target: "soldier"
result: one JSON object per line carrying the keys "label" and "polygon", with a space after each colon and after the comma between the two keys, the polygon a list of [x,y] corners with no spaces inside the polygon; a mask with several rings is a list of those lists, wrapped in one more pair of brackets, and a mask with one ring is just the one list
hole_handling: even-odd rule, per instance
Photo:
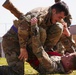
{"label": "soldier", "polygon": [[[33,35],[32,37],[32,41],[31,43],[29,39],[27,43],[27,44],[26,48],[27,46],[27,49],[29,57],[27,62],[29,62],[33,68],[37,70],[40,74],[45,74],[49,73],[46,71],[50,71],[50,73],[52,68],[50,68],[51,62],[51,61],[46,52],[48,51],[52,51],[53,46],[56,45],[56,44],[60,38],[63,32],[63,27],[64,27],[66,26],[64,26],[60,23],[58,23],[58,21],[60,22],[63,18],[62,14],[60,15],[57,14],[61,12],[59,11],[59,12],[54,10],[54,12],[52,9],[55,7],[57,7],[58,7],[58,9],[59,9],[58,5],[57,4],[66,4],[63,2],[58,2],[60,3],[55,4],[58,6],[53,6],[52,6],[50,10],[49,8],[49,12],[51,10],[51,12],[47,13],[46,11],[42,9],[43,10],[37,9],[32,10],[30,13],[27,14],[32,14],[32,17],[30,18],[35,17],[36,17],[38,21],[36,25],[37,28],[35,30],[33,25],[31,29],[32,29],[31,34],[34,35],[35,35],[35,38]],[[24,30],[26,30],[26,29],[23,28],[26,26],[22,26],[23,24],[19,27],[21,28],[19,34],[19,37],[21,41],[22,39],[25,40],[25,36],[24,39],[22,36],[26,34],[20,33],[21,32]],[[34,63],[37,62],[33,60],[38,59],[40,63],[39,67],[37,64]],[[70,32],[69,34],[68,29],[66,29],[66,30],[68,33],[67,37],[68,35],[70,38]],[[40,14],[36,11],[38,10],[40,13]],[[24,42],[26,41],[22,41],[21,44]],[[42,66],[43,67],[45,68],[43,70]],[[27,30],[29,32],[30,29]],[[41,35],[37,35],[39,33]],[[31,45],[32,43],[32,47],[31,49]],[[30,15],[27,16],[30,17]],[[59,16],[58,17],[58,18],[55,17]],[[38,32],[39,30],[40,32],[40,33]],[[36,38],[36,35],[38,36]],[[45,13],[44,15],[42,14]],[[61,7],[60,9],[62,9]],[[65,32],[65,28],[64,29]],[[66,35],[66,33],[64,34]],[[33,54],[34,52],[34,56]],[[40,67],[41,65],[42,67]],[[41,40],[38,40],[39,39]],[[73,50],[72,51],[73,53]]]}
{"label": "soldier", "polygon": [[[37,56],[33,53],[32,49],[32,45],[33,45],[31,41],[32,32],[31,31],[31,24],[30,22],[31,18],[36,17],[38,20],[38,24],[40,31],[40,35],[41,35],[40,37],[41,43],[43,46],[47,44],[44,44],[48,32],[49,35],[49,32],[47,30],[53,26],[57,29],[55,30],[54,28],[54,30],[56,34],[53,40],[54,42],[54,43],[52,42],[53,45],[52,46],[56,44],[56,43],[59,39],[61,35],[61,34],[63,31],[62,27],[64,27],[60,24],[56,24],[57,21],[59,21],[64,18],[69,14],[68,8],[67,8],[66,4],[59,2],[61,3],[54,4],[53,6],[45,8],[41,8],[33,10],[27,13],[23,18],[24,19],[20,19],[20,23],[19,20],[17,23],[15,20],[14,24],[15,23],[11,28],[3,37],[2,46],[3,44],[3,49],[5,53],[5,56],[7,60],[8,64],[8,66],[4,67],[3,66],[1,67],[0,68],[1,71],[0,72],[5,70],[6,69],[7,69],[6,72],[6,75],[24,75],[24,60],[27,59],[28,59],[27,62],[29,62],[34,69],[38,70],[38,67],[40,66],[36,66],[34,62],[34,60],[32,63],[32,59],[33,61],[36,57]],[[52,48],[51,45],[50,47]],[[40,70],[39,72],[41,73]],[[4,73],[5,73],[5,72],[1,72]]]}
{"label": "soldier", "polygon": [[[49,29],[47,30],[46,34],[47,33],[47,38],[46,38],[46,41],[45,41],[44,46],[42,46],[41,42],[40,42],[41,40],[40,40],[40,33],[38,31],[39,28],[37,27],[37,23],[36,23],[36,28],[35,28],[35,24],[33,24],[34,26],[32,27],[33,36],[32,36],[32,44],[33,44],[32,47],[33,48],[33,53],[36,55],[37,58],[38,58],[38,61],[39,61],[39,67],[37,68],[39,72],[39,73],[46,74],[49,73],[50,74],[50,73],[62,73],[63,72],[63,73],[68,73],[69,72],[69,73],[72,72],[71,70],[74,70],[75,68],[70,69],[68,71],[65,71],[63,70],[63,67],[65,67],[65,66],[61,65],[61,63],[58,64],[58,65],[56,64],[56,61],[53,62],[54,63],[55,62],[55,64],[52,64],[52,61],[47,54],[49,50],[49,54],[52,49],[51,48],[58,42],[56,42],[57,39],[54,38],[58,35],[55,34],[56,32],[52,30],[56,30],[56,26],[53,25],[49,27]],[[73,48],[71,48],[73,46],[74,47],[74,51],[75,51],[75,47],[76,47],[75,42],[72,40],[71,35],[68,29],[67,24],[63,21],[59,23],[62,23],[63,26],[65,28],[63,29],[63,33],[61,37],[60,40],[64,47],[67,49],[68,52],[70,52],[70,53],[73,52]],[[55,65],[59,67],[59,69],[55,67]],[[65,63],[65,60],[63,61],[63,60],[60,60],[63,61],[63,63]],[[51,64],[54,66],[54,68],[52,66],[50,66]],[[59,67],[58,65],[61,65],[61,67]],[[73,65],[72,66],[70,65],[71,67],[74,67]],[[66,58],[67,56],[63,57]],[[54,61],[55,57],[53,58]],[[47,51],[45,52],[45,50]],[[76,59],[74,58],[74,60]],[[52,36],[54,36],[52,37]],[[67,45],[69,45],[67,46]],[[72,63],[73,64],[73,62]],[[45,64],[46,63],[46,65]],[[67,67],[66,68],[67,69]],[[59,69],[61,69],[59,70]],[[35,20],[36,21],[36,20]],[[63,22],[63,23],[62,23]],[[57,23],[58,24],[58,23]],[[55,29],[54,29],[55,28]],[[54,33],[53,32],[54,32]],[[39,37],[38,37],[39,36]],[[49,39],[50,38],[50,39]],[[53,39],[54,39],[54,40]],[[70,40],[69,40],[70,39]],[[50,47],[50,48],[49,48]],[[47,53],[46,53],[47,52]],[[52,57],[51,57],[52,58]],[[58,61],[59,62],[59,61]],[[69,61],[68,61],[69,62]]]}
{"label": "soldier", "polygon": [[37,70],[38,68],[39,73],[47,75],[45,74],[54,74],[58,73],[63,74],[68,74],[72,72],[74,70],[76,70],[76,52],[66,54],[62,56],[60,56],[56,55],[58,56],[53,55],[53,57],[51,53],[49,50],[49,54],[46,50],[46,53],[42,45],[40,45],[41,41],[40,43],[40,38],[37,37],[40,36],[39,31],[38,29],[37,34],[35,33],[37,32],[33,32],[35,30],[36,31],[38,27],[36,26],[38,25],[34,24],[32,25],[31,23],[32,27],[31,30],[33,33],[32,38],[32,42],[33,46],[31,47],[33,47],[33,51],[36,56],[38,59],[35,59],[36,62],[39,62],[37,63],[38,67]]}
{"label": "soldier", "polygon": [[[60,41],[60,39],[55,47],[54,45],[54,50],[55,50],[60,53],[63,54],[67,52],[68,52],[65,47],[64,47]],[[68,29],[70,25],[71,25],[72,17],[70,14],[69,14],[68,16],[64,18],[65,24],[66,22]],[[62,1],[61,0],[54,0],[56,4],[57,3]],[[74,37],[70,38],[73,39],[73,38]]]}
{"label": "soldier", "polygon": [[[48,74],[59,73],[63,74],[61,73],[67,73],[65,74],[72,72],[72,70],[75,70],[75,66],[76,67],[74,62],[76,62],[76,61],[75,59],[76,59],[76,52],[68,55],[67,57],[67,54],[62,56],[58,56],[57,54],[57,56],[53,55],[52,57],[52,54],[51,49],[54,45],[56,42],[54,42],[56,39],[54,37],[55,37],[57,36],[55,31],[52,31],[53,30],[51,29],[56,30],[56,26],[52,25],[54,26],[50,26],[47,32],[47,37],[45,43],[46,43],[48,44],[44,44],[44,48],[43,45],[41,43],[40,35],[41,37],[40,31],[37,24],[37,18],[32,18],[31,20],[31,24],[32,28],[31,26],[32,38],[32,44],[33,52],[36,56],[38,59],[35,59],[36,62],[40,62],[36,65],[40,66],[36,69],[40,72],[38,73],[44,74]],[[63,29],[64,31],[62,35],[64,35],[63,38],[65,37],[65,34],[69,39],[71,35],[69,32],[68,28],[64,26]],[[67,41],[68,45],[69,45],[69,48],[65,48],[71,51],[72,52],[74,51],[69,49],[72,49],[70,48],[71,46],[69,44],[70,42]],[[74,53],[75,57],[73,60],[75,60],[75,61],[73,61],[72,60],[71,54],[72,56]],[[69,61],[69,65],[66,66],[66,62],[68,63]],[[61,41],[68,40],[66,38],[63,40]],[[66,59],[68,61],[65,62]],[[57,23],[57,24],[61,25],[58,23]],[[50,41],[51,42],[48,41],[49,39]],[[64,46],[66,47],[65,44]],[[54,32],[54,34],[52,33]],[[53,34],[53,37],[53,38],[52,37]],[[51,48],[49,48],[50,46]],[[44,50],[46,49],[46,51]],[[63,24],[62,25],[63,27]],[[54,41],[53,39],[54,38]],[[46,48],[45,47],[46,45]]]}
{"label": "soldier", "polygon": [[[64,18],[64,20],[67,24],[68,27],[71,25],[72,17],[70,13],[69,14],[68,16]],[[55,3],[60,2],[62,1],[60,0],[55,0]]]}

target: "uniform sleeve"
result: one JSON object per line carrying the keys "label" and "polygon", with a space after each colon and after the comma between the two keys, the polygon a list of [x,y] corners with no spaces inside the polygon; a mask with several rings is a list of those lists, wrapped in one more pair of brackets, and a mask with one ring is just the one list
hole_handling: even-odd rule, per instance
{"label": "uniform sleeve", "polygon": [[76,45],[72,35],[69,37],[68,37],[64,35],[62,35],[62,37],[60,39],[61,43],[62,43],[66,50],[66,51],[71,52],[72,52],[76,51]]}
{"label": "uniform sleeve", "polygon": [[42,63],[42,65],[46,70],[50,72],[53,71],[52,65],[50,65],[54,62],[52,61],[51,61],[48,55],[45,51],[42,45],[40,40],[40,36],[39,27],[37,25],[33,25],[32,27],[31,25],[32,38],[32,46],[33,52],[36,56],[38,59],[40,63],[41,65]]}
{"label": "uniform sleeve", "polygon": [[21,22],[18,28],[18,36],[19,40],[20,48],[25,48],[26,47],[27,39],[28,41],[29,29],[29,25],[27,21],[25,20]]}

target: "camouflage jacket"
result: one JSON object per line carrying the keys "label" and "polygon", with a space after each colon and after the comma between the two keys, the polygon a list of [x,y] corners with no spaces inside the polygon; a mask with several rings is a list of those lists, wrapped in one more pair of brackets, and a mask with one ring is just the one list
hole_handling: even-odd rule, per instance
{"label": "camouflage jacket", "polygon": [[[41,28],[40,35],[40,43],[43,47],[44,45],[47,46],[54,47],[52,46],[56,45],[56,43],[60,40],[55,38],[60,38],[60,37],[56,35],[58,34],[52,35],[50,35],[51,33],[54,34],[54,30],[56,30],[55,28],[53,31],[52,26],[54,29],[55,24],[54,26],[51,22],[51,9],[50,11],[50,15],[49,12],[50,7],[46,7],[48,8],[37,8],[30,11],[26,14],[24,19],[21,21],[20,21],[19,25],[17,24],[15,24],[15,27],[18,27],[18,35],[20,46],[21,47],[26,47],[27,43],[30,47],[32,41],[31,40],[32,33],[31,30],[31,26],[30,21],[32,17],[37,17],[38,21],[38,27]],[[63,41],[66,39],[66,41],[69,39],[70,40],[72,40],[68,42],[68,44],[71,43],[70,47],[71,46],[73,45],[75,48],[75,44],[72,39],[68,37],[68,38],[64,38],[66,37],[64,35],[61,39],[62,43],[65,44],[66,44],[67,43]],[[68,51],[69,49],[69,44],[67,48],[66,45],[64,45],[67,49]],[[58,33],[60,31],[57,30],[56,32]],[[46,43],[45,41],[46,39]],[[50,30],[52,31],[49,31]]]}
{"label": "camouflage jacket", "polygon": [[[20,47],[26,47],[26,44],[30,41],[29,38],[30,38],[32,34],[31,33],[30,21],[32,17],[37,17],[38,21],[38,26],[43,28],[43,29],[47,30],[47,28],[51,25],[52,25],[51,21],[50,20],[50,15],[52,14],[47,13],[50,11],[48,11],[50,7],[46,8],[37,8],[32,10],[26,14],[24,19],[23,19],[18,27],[18,35],[19,39]],[[45,35],[44,33],[43,35]],[[45,36],[45,38],[46,38],[46,37]]]}
{"label": "camouflage jacket", "polygon": [[[48,55],[47,55],[47,53],[45,52],[45,50],[44,50],[44,44],[45,44],[45,41],[47,36],[46,34],[49,34],[48,37],[49,38],[49,36],[51,37],[51,35],[50,35],[48,30],[49,27],[51,28],[50,26],[56,26],[51,23],[51,14],[48,13],[49,11],[48,11],[50,7],[47,8],[39,8],[35,10],[35,9],[29,12],[25,15],[25,18],[22,20],[20,22],[18,21],[18,23],[17,22],[15,23],[15,21],[14,22],[15,24],[14,25],[18,29],[18,38],[19,38],[19,44],[20,44],[20,47],[26,47],[27,45],[29,45],[29,44],[31,45],[31,44],[34,44],[32,45],[33,50],[35,50],[35,51],[33,51],[33,55],[30,55],[31,58],[33,55],[36,55],[38,57],[38,59],[43,64],[44,61],[46,63],[48,64],[46,65],[47,67],[46,68],[48,70],[49,69],[49,70],[53,70],[51,68],[49,69],[49,67],[51,67],[51,66],[49,66],[51,64],[51,61]],[[34,16],[37,17],[38,20],[38,27],[39,27],[39,29],[41,29],[42,31],[40,31],[40,35],[36,37],[35,35],[35,38],[30,37],[34,34],[31,32],[31,28],[33,28],[31,27],[30,21],[32,17],[34,17]],[[52,39],[50,41],[52,40],[52,42],[51,43],[49,42],[49,44],[48,45],[51,46],[51,47],[54,46],[58,40],[57,39],[55,40],[53,39],[53,40]],[[40,53],[40,55],[36,55],[39,51],[43,51]],[[39,57],[44,56],[42,57],[43,60],[41,60],[41,58],[39,58]],[[48,38],[46,43],[48,43]],[[38,40],[34,39],[37,38]],[[62,42],[64,39],[62,39]],[[29,52],[29,54],[32,54]],[[47,31],[48,33],[45,32]],[[33,31],[35,31],[34,29]],[[53,32],[54,30],[52,30]],[[57,35],[55,35],[56,37]],[[32,41],[30,41],[32,39]],[[35,51],[37,51],[36,53]],[[50,61],[49,63],[48,61]],[[40,35],[42,35],[40,36]],[[15,30],[15,29],[14,29]],[[36,33],[35,33],[36,34]],[[52,35],[53,36],[53,35]],[[58,37],[59,38],[59,37]],[[39,39],[38,39],[39,38]],[[54,41],[53,41],[54,40]],[[45,64],[44,64],[45,65]]]}
{"label": "camouflage jacket", "polygon": [[[44,47],[46,46],[43,47],[42,43],[41,45],[40,36],[41,36],[37,25],[33,25],[31,28],[32,36],[32,50],[34,54],[35,54],[38,59],[40,63],[43,67],[43,70],[45,67],[46,71],[45,69],[46,72],[44,72],[48,74],[49,72],[49,74],[60,73],[68,73],[70,72],[65,72],[65,70],[61,62],[61,57],[59,56],[52,56],[47,54],[47,50],[46,52]],[[63,40],[68,40],[66,38]],[[72,42],[67,42],[69,43],[73,42],[71,41]],[[65,42],[64,44],[66,44]],[[34,30],[35,30],[35,31],[34,32]],[[69,44],[69,46],[70,46],[70,45]],[[46,65],[45,66],[45,64],[46,64]]]}
{"label": "camouflage jacket", "polygon": [[[45,48],[44,48],[48,43],[49,41],[47,43],[46,45],[44,43],[44,46],[42,44],[40,39],[41,33],[40,35],[40,30],[38,29],[38,25],[37,24],[32,26],[31,25],[32,38],[31,36],[32,40],[32,50],[34,54],[35,54],[38,59],[40,63],[43,67],[44,68],[46,69],[46,73],[52,74],[50,73],[70,73],[70,70],[69,72],[65,72],[65,70],[61,62],[61,58],[60,60],[61,57],[48,55],[47,52],[46,50],[45,52]],[[75,43],[71,37],[67,37],[64,35],[62,35],[60,39],[65,48],[69,51],[67,52],[72,52],[70,51],[74,52],[75,51],[75,47],[76,47]],[[48,34],[50,35],[46,37],[48,37],[48,41],[49,40],[51,35],[52,37],[53,35]],[[53,41],[52,42],[54,42],[54,41],[55,40],[51,38]],[[56,36],[54,34],[55,38]],[[56,40],[55,43],[57,43]],[[54,44],[54,43],[51,44],[55,45]],[[46,41],[47,41],[46,39],[45,43]]]}
{"label": "camouflage jacket", "polygon": [[[52,28],[54,28],[54,26],[56,25],[52,24],[51,19],[51,9],[50,8],[52,7],[49,7],[45,8],[37,8],[32,10],[26,14],[24,19],[23,19],[18,27],[18,35],[19,39],[20,47],[26,47],[26,44],[30,43],[29,37],[30,39],[32,34],[31,33],[31,28],[30,24],[31,26],[30,22],[31,18],[36,17],[38,19],[38,23],[37,23],[39,27],[40,29],[41,27],[40,35],[41,33],[40,39],[41,37],[41,42],[43,45],[44,43],[45,45],[48,41],[48,46],[49,46],[53,47],[56,43],[57,42],[58,42],[59,38],[58,41],[56,38],[57,38],[61,37],[56,35],[58,34],[52,35],[52,37],[54,36],[54,39],[53,37],[52,39],[50,35],[49,34],[49,33],[54,34],[55,33],[54,30]],[[48,32],[48,27],[49,29],[50,30],[50,28],[52,29],[50,32],[49,30]],[[55,32],[58,33],[59,33],[59,29],[58,31]],[[43,42],[45,42],[45,38],[47,41],[46,42],[46,43]],[[48,36],[50,36],[50,37],[47,38],[47,40],[46,38]],[[44,34],[43,32],[44,30]]]}

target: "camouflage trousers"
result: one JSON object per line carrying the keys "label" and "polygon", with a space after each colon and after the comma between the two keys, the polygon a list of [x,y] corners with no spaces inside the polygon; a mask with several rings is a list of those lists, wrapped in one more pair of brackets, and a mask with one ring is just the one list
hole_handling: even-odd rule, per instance
{"label": "camouflage trousers", "polygon": [[[16,73],[12,75],[24,75],[24,62],[19,60],[18,57],[20,53],[20,48],[17,35],[11,28],[10,31],[7,32],[3,37],[2,44],[5,55],[8,65],[11,69],[13,72],[14,73]],[[9,74],[8,73],[8,75],[9,75]]]}

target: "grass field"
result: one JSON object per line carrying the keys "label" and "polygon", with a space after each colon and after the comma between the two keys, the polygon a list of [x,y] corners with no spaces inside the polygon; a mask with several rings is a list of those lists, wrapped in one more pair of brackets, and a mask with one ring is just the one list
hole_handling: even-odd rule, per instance
{"label": "grass field", "polygon": [[[25,75],[39,75],[37,71],[32,68],[26,61],[24,65],[25,65]],[[8,65],[5,58],[0,58],[0,66],[3,65]],[[72,72],[74,73],[68,74],[62,74],[65,75],[76,75],[76,71]],[[63,75],[61,74],[47,74],[50,75]]]}

